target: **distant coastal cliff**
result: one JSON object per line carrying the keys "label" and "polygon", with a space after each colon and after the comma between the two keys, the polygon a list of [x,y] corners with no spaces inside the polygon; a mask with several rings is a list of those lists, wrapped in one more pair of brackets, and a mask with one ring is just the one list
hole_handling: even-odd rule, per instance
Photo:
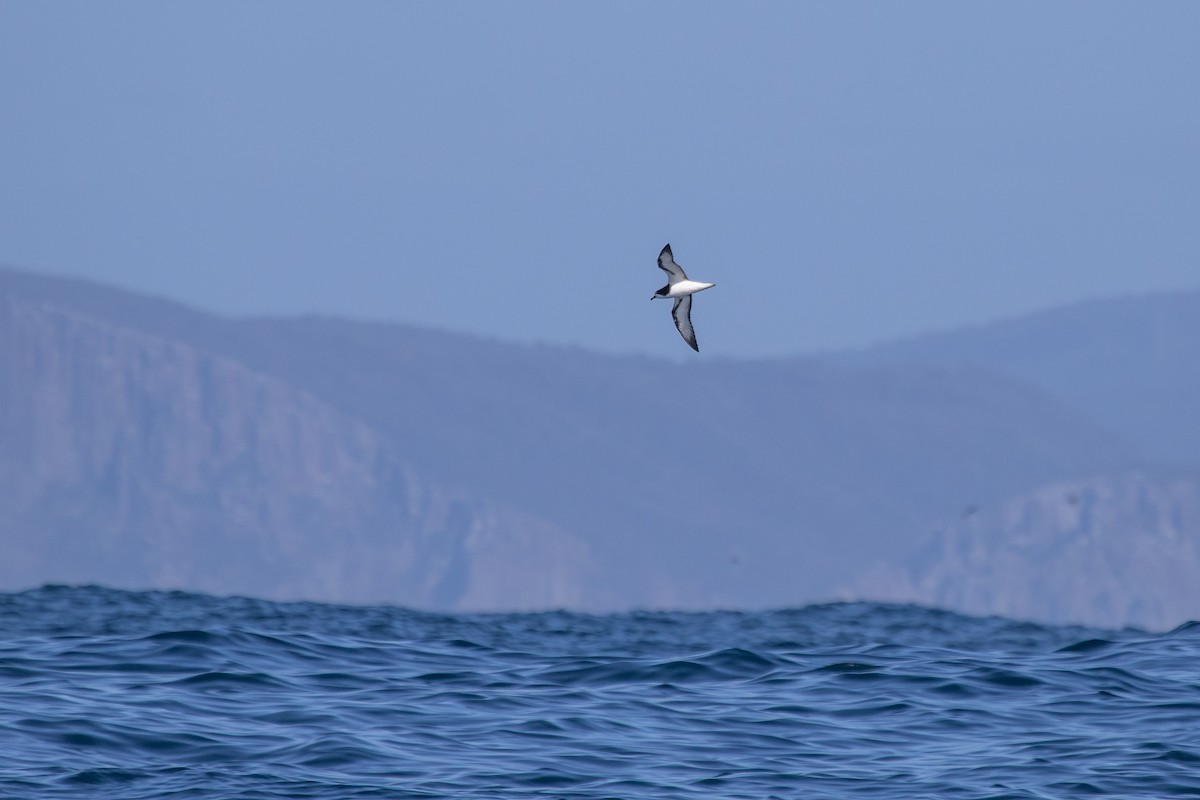
{"label": "distant coastal cliff", "polygon": [[[434,609],[762,608],[848,597],[912,600],[980,613],[1113,625],[1169,626],[1200,614],[1198,464],[1181,463],[1161,446],[1165,430],[1200,438],[1188,400],[1200,368],[1180,341],[1200,294],[1074,308],[1057,323],[1051,311],[1029,323],[1060,352],[1007,344],[1029,340],[1020,320],[951,338],[823,357],[688,364],[504,343],[398,325],[319,318],[229,319],[89,283],[0,270],[0,589],[61,582],[347,602],[388,602]],[[1154,343],[1153,358],[1105,349],[1087,354],[1088,333],[1109,318],[1130,328],[1124,341]],[[687,436],[664,435],[663,420],[682,410],[691,426]],[[1125,392],[1071,391],[1119,383],[1122,369],[1141,382]],[[1147,384],[1172,395],[1160,403]]]}

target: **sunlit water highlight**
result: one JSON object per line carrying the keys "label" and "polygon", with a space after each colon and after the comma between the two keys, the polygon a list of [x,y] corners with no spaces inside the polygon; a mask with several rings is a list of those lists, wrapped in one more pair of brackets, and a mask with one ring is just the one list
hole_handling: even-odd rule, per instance
{"label": "sunlit water highlight", "polygon": [[898,606],[845,604],[756,613],[698,613],[442,615],[378,607],[360,608],[84,588],[49,588],[0,596],[0,798],[656,798],[1011,798],[1200,796],[1200,625],[1186,625],[1164,635],[1044,626]]}

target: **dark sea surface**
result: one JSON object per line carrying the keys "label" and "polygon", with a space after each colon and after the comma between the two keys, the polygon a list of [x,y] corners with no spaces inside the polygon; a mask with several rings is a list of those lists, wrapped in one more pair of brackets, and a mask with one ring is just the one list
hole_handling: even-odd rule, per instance
{"label": "dark sea surface", "polygon": [[1200,624],[1160,634],[1043,626],[901,606],[844,603],[770,612],[446,615],[383,607],[349,607],[93,588],[49,587],[0,597],[0,798],[700,798],[1031,798],[1200,796]]}

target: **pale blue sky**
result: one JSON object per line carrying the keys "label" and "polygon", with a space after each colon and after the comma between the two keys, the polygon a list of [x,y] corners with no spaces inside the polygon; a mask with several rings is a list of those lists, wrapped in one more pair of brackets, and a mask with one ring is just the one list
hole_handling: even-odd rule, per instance
{"label": "pale blue sky", "polygon": [[788,3],[0,2],[0,262],[20,268],[87,277],[231,313],[321,313],[409,322],[511,339],[694,358],[672,328],[666,304],[648,301],[663,279],[653,260],[667,241],[692,277],[719,283],[696,300],[694,316],[703,354],[759,356],[851,345],[1004,316],[1091,297],[1200,286],[1200,3]]}

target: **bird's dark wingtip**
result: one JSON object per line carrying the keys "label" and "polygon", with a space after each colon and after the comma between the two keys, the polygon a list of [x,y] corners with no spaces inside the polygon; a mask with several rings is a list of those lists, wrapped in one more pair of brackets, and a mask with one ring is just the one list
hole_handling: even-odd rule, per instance
{"label": "bird's dark wingtip", "polygon": [[673,255],[672,253],[670,244],[668,242],[663,248],[660,252],[660,256],[664,254]]}

